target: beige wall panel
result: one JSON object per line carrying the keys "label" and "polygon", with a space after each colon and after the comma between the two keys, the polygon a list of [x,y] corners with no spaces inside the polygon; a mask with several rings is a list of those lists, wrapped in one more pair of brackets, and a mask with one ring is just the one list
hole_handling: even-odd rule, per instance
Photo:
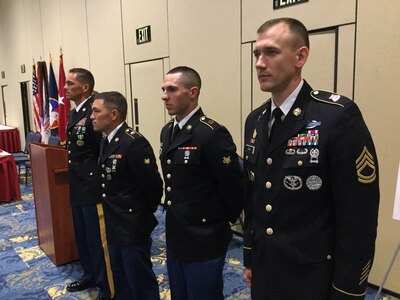
{"label": "beige wall panel", "polygon": [[[52,40],[53,44],[51,46],[58,55],[60,45],[62,47],[64,55],[64,66],[66,74],[70,68],[79,67],[90,69],[90,64],[88,40],[87,15],[85,1],[86,0],[59,0],[60,10],[61,11],[58,23],[61,23],[61,44],[57,46],[57,40]],[[43,9],[43,3],[42,5],[42,11]],[[46,0],[49,1],[53,0]]]}
{"label": "beige wall panel", "polygon": [[125,68],[125,94],[124,94],[127,100],[127,106],[128,104],[127,112],[127,116],[126,121],[129,126],[133,128],[133,117],[134,115],[132,101],[132,92],[131,87],[132,89],[130,73],[131,75],[130,69],[130,65],[125,65],[124,70]]}
{"label": "beige wall panel", "polygon": [[125,94],[125,87],[122,34],[121,19],[121,13],[120,0],[87,0],[88,35],[89,39],[90,66],[96,80],[95,90],[100,91],[107,91],[114,90]]}
{"label": "beige wall panel", "polygon": [[[4,97],[7,115],[7,125],[14,126],[19,128],[20,136],[23,147],[24,141],[22,110],[20,87],[20,82],[26,80],[26,73],[21,75],[20,66],[27,60],[26,49],[26,39],[25,24],[21,22],[16,23],[15,20],[24,20],[24,8],[22,0],[4,0],[0,2],[1,20],[3,27],[3,34],[1,42],[4,48],[4,70],[2,67],[1,71],[5,70],[6,78],[1,80],[1,85],[8,85],[4,90]],[[27,71],[29,75],[30,68],[26,67]]]}
{"label": "beige wall panel", "polygon": [[[122,11],[123,29],[124,43],[125,63],[130,63],[164,57],[168,57],[168,37],[167,14],[167,0],[149,0],[145,1],[139,0],[122,0]],[[138,45],[136,43],[136,29],[149,25],[151,26],[151,42]]]}
{"label": "beige wall panel", "polygon": [[[400,105],[398,98],[400,94],[400,57],[397,52],[400,47],[400,1],[393,0],[389,1],[371,0],[367,1],[358,1],[358,12],[355,87],[355,100],[358,104],[370,129],[376,145],[380,170],[380,180],[381,196],[376,256],[369,281],[375,284],[380,284],[398,243],[400,239],[400,222],[392,219],[396,180],[400,156],[400,137],[399,133],[400,125],[399,117]],[[400,256],[398,255],[384,288],[400,293]]]}
{"label": "beige wall panel", "polygon": [[132,104],[135,97],[138,101],[139,130],[149,141],[155,153],[157,158],[160,147],[160,136],[161,128],[165,125],[166,121],[164,105],[161,99],[161,89],[164,71],[163,66],[163,60],[156,60],[142,63],[131,64]]}
{"label": "beige wall panel", "polygon": [[[29,76],[28,80],[31,80],[31,66],[33,62],[33,58],[36,61],[40,60],[41,55],[44,59],[48,60],[48,51],[46,56],[44,56],[43,48],[43,44],[42,25],[41,19],[40,0],[24,0],[24,20],[26,32],[26,41],[27,61],[25,62],[27,66]],[[57,54],[58,53],[53,53],[53,56]]]}
{"label": "beige wall panel", "polygon": [[334,78],[335,56],[335,31],[325,31],[316,33],[310,35],[310,54],[306,63],[303,68],[302,77],[315,89],[320,89],[329,91],[333,91],[334,87]]}
{"label": "beige wall panel", "polygon": [[280,17],[292,17],[301,20],[309,30],[320,28],[329,27],[335,25],[355,22],[356,0],[337,0],[333,1],[329,0],[325,0],[311,1],[297,5],[275,10],[273,10],[273,2],[269,0],[268,1],[262,0],[242,0],[242,42],[246,42],[254,40],[256,36],[256,31],[259,27],[262,24],[269,19]]}
{"label": "beige wall panel", "polygon": [[354,97],[353,96],[353,88],[354,64],[355,42],[355,24],[344,26],[339,26],[338,45],[338,69],[337,88],[337,92],[350,98]]}
{"label": "beige wall panel", "polygon": [[242,45],[242,49],[241,53],[242,57],[241,62],[242,63],[241,70],[241,107],[242,119],[241,135],[239,152],[243,156],[243,148],[244,128],[245,122],[247,117],[252,110],[253,109],[252,104],[252,80],[253,80],[252,76],[253,72],[252,57],[252,43],[247,43]]}
{"label": "beige wall panel", "polygon": [[[60,9],[60,5],[59,1],[49,0],[40,0],[41,18],[42,27],[43,45],[43,55],[42,59],[46,61],[47,67],[49,69],[49,61],[50,53],[53,60],[53,69],[55,73],[56,78],[58,78],[58,66],[59,62],[58,58],[60,47],[62,44],[62,29],[60,21],[61,17]],[[38,60],[40,58],[35,58]],[[48,73],[50,71],[47,69]]]}
{"label": "beige wall panel", "polygon": [[215,1],[211,0],[198,1],[190,0],[168,0],[170,47],[170,64],[172,68],[178,65],[187,65],[196,69],[202,78],[203,84],[199,102],[205,113],[227,127],[231,133],[235,142],[239,144],[241,137],[241,113],[240,109],[241,87],[240,62],[241,58],[240,47],[240,1],[224,0]]}

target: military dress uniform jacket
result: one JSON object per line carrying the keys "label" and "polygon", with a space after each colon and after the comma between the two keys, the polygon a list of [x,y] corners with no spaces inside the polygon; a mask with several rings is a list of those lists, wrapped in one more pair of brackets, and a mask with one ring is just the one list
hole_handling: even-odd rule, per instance
{"label": "military dress uniform jacket", "polygon": [[161,141],[160,158],[162,166],[165,184],[166,232],[167,247],[173,254],[175,258],[185,261],[200,261],[213,259],[224,255],[232,236],[229,221],[234,222],[238,217],[242,209],[243,180],[235,145],[228,130],[213,120],[205,117],[200,108],[189,120],[174,139],[170,142],[173,125],[172,120],[164,126],[161,132]]}
{"label": "military dress uniform jacket", "polygon": [[70,114],[67,129],[67,142],[66,147],[68,151],[68,155],[70,191],[70,198],[71,204],[81,204],[85,205],[98,203],[100,200],[100,195],[98,187],[100,180],[100,169],[98,165],[98,159],[102,135],[98,132],[95,132],[90,117],[92,113],[92,99],[88,99],[78,112]]}
{"label": "military dress uniform jacket", "polygon": [[157,223],[154,213],[161,199],[163,191],[163,186],[161,177],[158,171],[155,157],[152,149],[148,141],[141,135],[130,128],[124,123],[119,129],[105,150],[102,143],[99,163],[102,170],[101,181],[97,189],[101,190],[103,203],[108,245],[127,245],[140,243],[150,235]]}
{"label": "military dress uniform jacket", "polygon": [[245,174],[245,214],[244,265],[252,270],[252,296],[254,300],[297,299],[318,300],[363,299],[370,270],[373,262],[377,222],[379,195],[377,160],[373,141],[356,104],[343,96],[323,91],[315,91],[305,82],[295,102],[271,142],[269,142],[267,124],[271,109],[270,101],[250,113],[246,121],[245,130],[244,164]]}

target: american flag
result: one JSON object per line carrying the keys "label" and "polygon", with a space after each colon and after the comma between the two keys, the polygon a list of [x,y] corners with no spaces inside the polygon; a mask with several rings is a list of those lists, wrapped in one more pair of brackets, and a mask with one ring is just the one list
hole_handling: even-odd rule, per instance
{"label": "american flag", "polygon": [[34,123],[35,131],[37,132],[41,132],[41,123],[40,112],[41,102],[38,96],[38,85],[36,73],[36,69],[35,64],[33,64],[32,69],[33,69],[32,88],[33,99],[34,117]]}

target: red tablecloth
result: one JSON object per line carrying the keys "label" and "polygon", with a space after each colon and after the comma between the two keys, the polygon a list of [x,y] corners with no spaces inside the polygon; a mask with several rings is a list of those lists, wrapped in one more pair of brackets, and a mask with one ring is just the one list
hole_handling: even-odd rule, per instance
{"label": "red tablecloth", "polygon": [[21,151],[21,146],[18,128],[1,125],[0,126],[0,149],[2,149],[5,151],[12,153]]}
{"label": "red tablecloth", "polygon": [[15,161],[13,155],[10,154],[4,151],[0,150],[0,202],[9,202],[13,199],[21,199],[21,195]]}

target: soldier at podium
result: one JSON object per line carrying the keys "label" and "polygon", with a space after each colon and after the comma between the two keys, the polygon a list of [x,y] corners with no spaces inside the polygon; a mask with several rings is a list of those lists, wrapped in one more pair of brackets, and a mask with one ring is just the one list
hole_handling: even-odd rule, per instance
{"label": "soldier at podium", "polygon": [[161,200],[163,186],[152,148],[146,138],[128,126],[125,121],[127,110],[127,103],[125,97],[117,92],[105,92],[98,94],[94,97],[92,118],[94,130],[101,132],[105,134],[100,150],[99,163],[102,171],[101,182],[98,187],[102,192],[102,196],[108,245],[115,285],[117,300],[128,300],[132,299],[145,300],[160,300],[158,284],[152,268],[150,248],[152,243],[150,235],[157,223],[154,213]]}
{"label": "soldier at podium", "polygon": [[97,163],[98,159],[101,139],[101,133],[94,131],[90,117],[92,110],[92,94],[94,86],[94,77],[87,69],[78,68],[69,70],[64,88],[66,97],[75,103],[75,109],[70,113],[67,129],[67,144],[69,169],[70,197],[76,241],[83,273],[80,279],[67,285],[66,289],[70,292],[85,290],[90,287],[98,287],[99,291],[98,299],[111,299],[114,295],[111,269],[107,249],[102,249],[105,242],[105,230],[101,231],[99,223],[104,223],[100,201],[99,181],[101,171]]}

